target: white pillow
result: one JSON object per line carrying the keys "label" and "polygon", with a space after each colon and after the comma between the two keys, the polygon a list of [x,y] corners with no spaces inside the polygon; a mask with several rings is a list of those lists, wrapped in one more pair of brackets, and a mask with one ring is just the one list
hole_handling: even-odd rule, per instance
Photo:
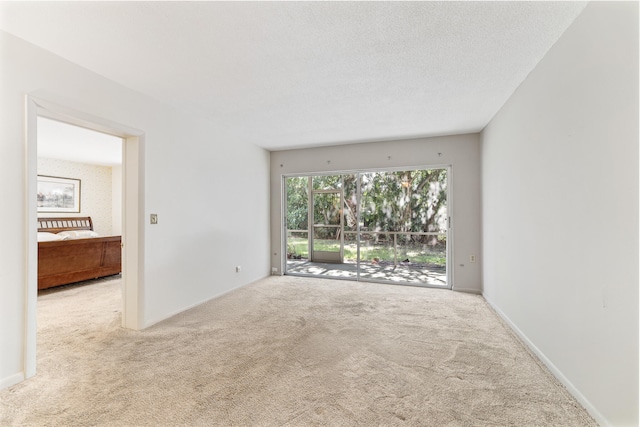
{"label": "white pillow", "polygon": [[37,235],[37,241],[40,242],[44,242],[57,241],[66,240],[63,238],[64,237],[57,234],[48,232],[38,232]]}
{"label": "white pillow", "polygon": [[92,238],[99,237],[99,235],[95,232],[91,230],[76,230],[74,231],[65,231],[58,233],[58,235],[63,237],[64,238],[73,239],[77,239]]}

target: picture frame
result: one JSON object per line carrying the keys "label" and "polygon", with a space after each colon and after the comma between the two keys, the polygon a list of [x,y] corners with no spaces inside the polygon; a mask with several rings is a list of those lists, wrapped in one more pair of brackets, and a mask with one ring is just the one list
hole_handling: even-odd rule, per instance
{"label": "picture frame", "polygon": [[81,187],[81,179],[76,179],[41,175],[37,175],[37,200],[38,212],[59,213],[69,212],[70,213],[80,213]]}

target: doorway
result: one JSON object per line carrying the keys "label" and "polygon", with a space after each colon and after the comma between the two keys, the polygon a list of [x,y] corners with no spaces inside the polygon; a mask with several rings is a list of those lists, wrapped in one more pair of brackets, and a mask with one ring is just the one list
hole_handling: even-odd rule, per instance
{"label": "doorway", "polygon": [[451,288],[450,271],[451,248],[448,237],[450,233],[450,206],[448,202],[450,167],[401,170],[361,171],[330,175],[284,176],[286,199],[284,213],[286,253],[284,274],[301,275],[423,286]]}
{"label": "doorway", "polygon": [[122,163],[122,256],[122,281],[123,295],[122,324],[124,328],[143,329],[143,310],[141,297],[144,275],[139,262],[142,258],[143,244],[143,226],[138,222],[144,207],[143,167],[144,161],[144,133],[136,129],[61,105],[46,99],[26,96],[26,176],[28,200],[27,205],[27,279],[25,284],[26,302],[26,320],[24,357],[25,379],[36,374],[36,330],[38,258],[37,233],[38,216],[37,201],[37,122],[39,116],[123,138]]}

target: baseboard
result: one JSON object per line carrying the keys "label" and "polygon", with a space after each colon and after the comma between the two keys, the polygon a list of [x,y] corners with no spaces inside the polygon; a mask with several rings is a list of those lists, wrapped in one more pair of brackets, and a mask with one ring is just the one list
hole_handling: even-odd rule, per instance
{"label": "baseboard", "polygon": [[241,288],[252,284],[258,281],[263,280],[272,276],[268,275],[257,279],[245,284],[238,286],[215,295],[202,301],[192,304],[184,308],[178,310],[160,318],[149,321],[143,323],[143,329],[147,328],[170,318],[181,313],[191,309],[232,292]]}
{"label": "baseboard", "polygon": [[469,293],[478,295],[482,295],[482,291],[475,288],[463,288],[455,287],[455,285],[452,289],[453,291],[460,292]]}
{"label": "baseboard", "polygon": [[25,379],[25,376],[23,372],[19,372],[4,378],[0,380],[0,390],[10,387],[21,382]]}
{"label": "baseboard", "polygon": [[595,420],[601,426],[607,427],[611,425],[609,422],[595,407],[550,360],[515,324],[485,293],[481,294],[491,307],[498,315],[515,333],[520,339],[544,364],[551,372],[567,389]]}

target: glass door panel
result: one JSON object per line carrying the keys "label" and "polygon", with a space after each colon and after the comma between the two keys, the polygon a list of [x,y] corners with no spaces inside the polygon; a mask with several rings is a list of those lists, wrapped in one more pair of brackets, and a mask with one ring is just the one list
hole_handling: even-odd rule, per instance
{"label": "glass door panel", "polygon": [[329,252],[340,252],[341,248],[341,244],[339,228],[331,227],[323,227],[315,226],[314,231],[313,248],[314,252],[322,251]]}
{"label": "glass door panel", "polygon": [[361,174],[360,224],[360,278],[371,279],[398,283],[419,284],[431,286],[447,286],[447,244],[448,222],[447,197],[447,169],[427,169],[421,170],[368,172]]}
{"label": "glass door panel", "polygon": [[[312,191],[313,215],[313,229],[312,252],[311,259],[313,262],[332,263],[343,263],[343,231],[342,227],[343,221],[342,209],[343,203],[342,190],[338,189],[320,189]],[[321,177],[333,185],[341,184],[341,179],[336,179],[336,177]],[[319,181],[314,177],[314,183]]]}
{"label": "glass door panel", "polygon": [[358,235],[357,231],[358,211],[358,196],[357,191],[359,178],[359,174],[342,175],[343,199],[343,228],[344,232],[343,245],[343,262],[350,265],[351,270],[356,266],[358,259]]}
{"label": "glass door panel", "polygon": [[309,223],[308,219],[309,199],[309,177],[286,177],[285,182],[286,206],[285,218],[286,230],[286,257],[285,272],[292,270],[308,261],[309,257]]}
{"label": "glass door panel", "polygon": [[335,192],[314,192],[314,225],[327,225],[340,226],[341,220],[340,216],[341,212],[341,194],[339,191]]}

